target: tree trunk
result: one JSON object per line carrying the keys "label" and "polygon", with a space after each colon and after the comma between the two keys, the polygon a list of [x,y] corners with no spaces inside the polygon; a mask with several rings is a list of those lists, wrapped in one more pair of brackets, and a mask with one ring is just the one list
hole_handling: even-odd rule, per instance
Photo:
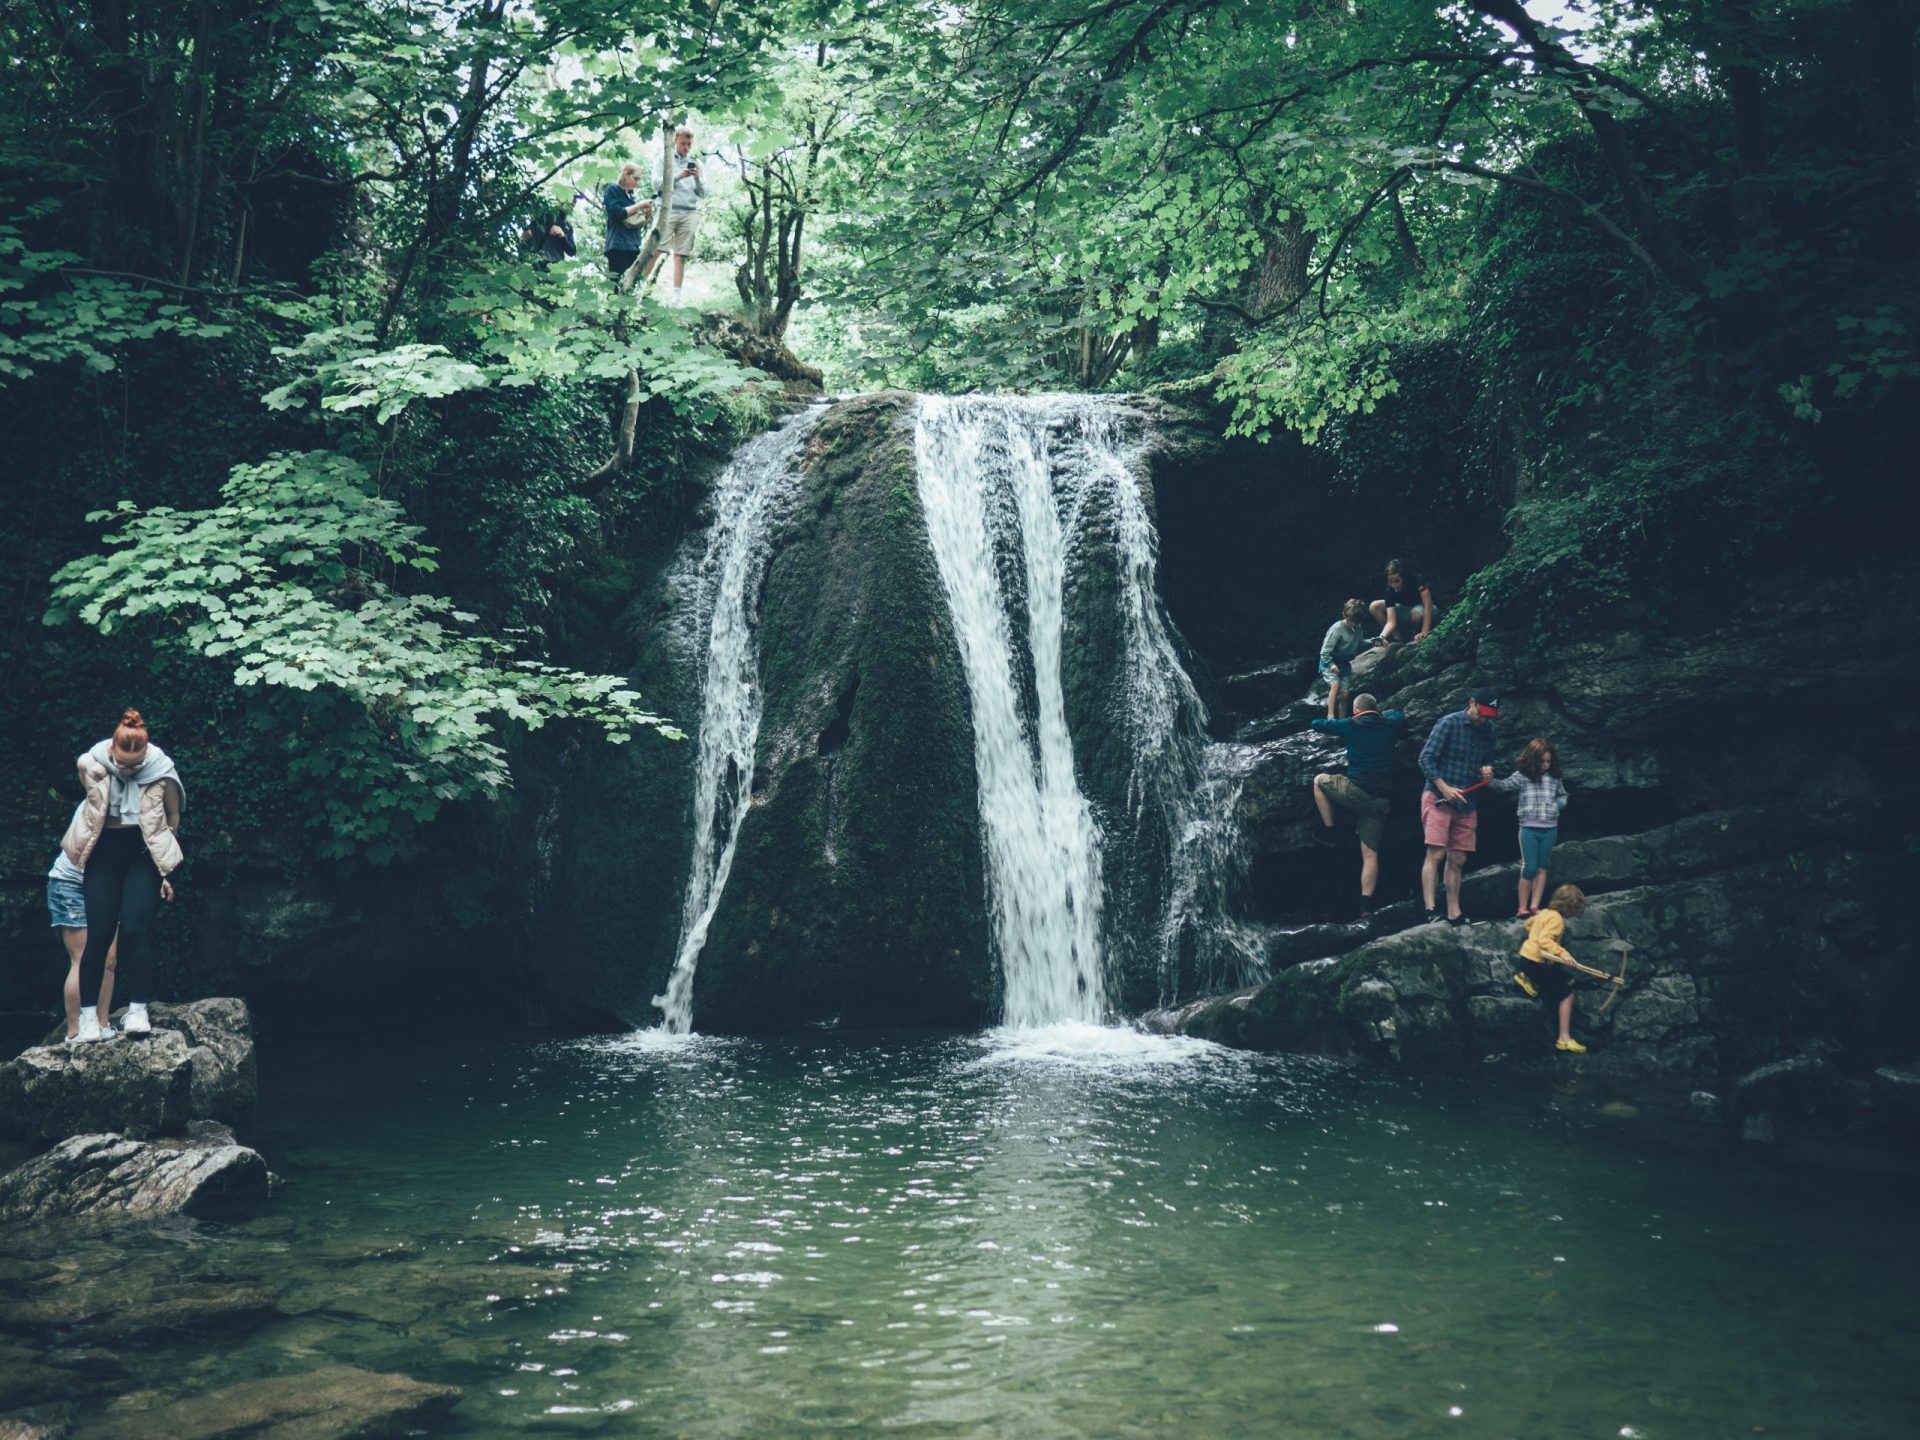
{"label": "tree trunk", "polygon": [[1632,228],[1666,279],[1694,289],[1694,265],[1674,244],[1655,213],[1651,199],[1639,175],[1638,164],[1625,130],[1606,109],[1594,102],[1600,84],[1591,79],[1587,67],[1543,30],[1518,0],[1474,0],[1477,11],[1514,31],[1542,69],[1568,80],[1574,102],[1596,140],[1609,173],[1624,202]]}

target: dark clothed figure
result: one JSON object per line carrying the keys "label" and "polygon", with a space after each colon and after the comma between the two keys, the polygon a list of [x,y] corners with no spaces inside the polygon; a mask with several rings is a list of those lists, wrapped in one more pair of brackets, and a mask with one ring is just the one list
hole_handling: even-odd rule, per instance
{"label": "dark clothed figure", "polygon": [[80,991],[90,1004],[97,998],[104,979],[106,955],[118,932],[117,992],[130,1004],[143,1004],[148,1000],[152,971],[152,952],[149,931],[160,905],[162,878],[136,825],[105,829],[85,865],[82,887],[87,921],[87,942],[81,960]]}
{"label": "dark clothed figure", "polygon": [[[553,211],[535,216],[524,237],[537,260],[551,264],[576,255],[575,233],[570,219],[564,212]],[[559,236],[552,233],[556,228],[562,232]]]}
{"label": "dark clothed figure", "polygon": [[634,263],[643,247],[647,231],[647,226],[627,223],[632,213],[641,207],[652,203],[625,189],[618,183],[609,183],[603,191],[602,202],[607,226],[604,248],[610,271],[616,276],[622,274]]}

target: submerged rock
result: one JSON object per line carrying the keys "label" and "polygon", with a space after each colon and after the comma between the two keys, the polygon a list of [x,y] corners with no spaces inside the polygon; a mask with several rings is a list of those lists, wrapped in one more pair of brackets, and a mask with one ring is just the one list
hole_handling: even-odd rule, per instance
{"label": "submerged rock", "polygon": [[230,1132],[218,1131],[203,1137],[149,1142],[114,1134],[75,1135],[0,1178],[0,1220],[33,1221],[84,1215],[144,1218],[183,1213],[198,1218],[229,1215],[260,1201],[268,1191],[268,1171],[259,1153],[233,1142]]}
{"label": "submerged rock", "polygon": [[378,1373],[349,1366],[330,1366],[304,1374],[247,1381],[203,1394],[173,1400],[149,1391],[122,1398],[88,1426],[85,1433],[100,1440],[132,1440],[164,1435],[171,1440],[236,1440],[240,1437],[270,1437],[274,1440],[354,1440],[359,1437],[405,1434],[452,1409],[462,1397],[459,1388],[421,1382],[404,1375]]}
{"label": "submerged rock", "polygon": [[[81,1276],[65,1269],[37,1284],[0,1298],[0,1327],[48,1336],[83,1337],[92,1345],[135,1341],[182,1332],[214,1332],[255,1324],[278,1313],[274,1293],[256,1285],[162,1278],[136,1262]],[[90,1371],[117,1373],[117,1364],[103,1351]]]}
{"label": "submerged rock", "polygon": [[1906,1135],[1920,1137],[1920,1062],[1911,1062],[1903,1065],[1881,1067],[1874,1072],[1871,1093],[1877,1119],[1882,1126]]}

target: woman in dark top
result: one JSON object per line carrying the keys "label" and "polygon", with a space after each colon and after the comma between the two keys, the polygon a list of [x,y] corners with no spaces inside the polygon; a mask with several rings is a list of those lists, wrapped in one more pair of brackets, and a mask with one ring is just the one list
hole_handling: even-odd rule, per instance
{"label": "woman in dark top", "polygon": [[1398,558],[1386,562],[1386,597],[1372,602],[1368,610],[1382,628],[1379,638],[1387,643],[1397,640],[1420,641],[1429,634],[1436,618],[1436,606],[1429,583]]}

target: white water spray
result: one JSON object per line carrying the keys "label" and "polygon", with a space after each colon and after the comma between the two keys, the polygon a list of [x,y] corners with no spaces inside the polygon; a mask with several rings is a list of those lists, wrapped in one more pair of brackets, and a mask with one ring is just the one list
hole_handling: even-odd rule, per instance
{"label": "white water spray", "polygon": [[[947,596],[971,699],[977,781],[993,932],[1005,979],[1005,1023],[1015,1027],[1104,1020],[1106,1008],[1100,916],[1102,896],[1099,835],[1088,802],[1076,784],[1061,674],[1064,582],[1076,487],[1066,486],[1067,516],[1057,510],[1051,428],[1084,403],[1073,399],[925,398],[920,403],[916,426],[918,484],[932,548]],[[1022,676],[997,562],[996,544],[1009,548],[1016,578],[1024,581],[1026,635],[1032,682],[1031,707],[1023,705]]]}
{"label": "white water spray", "polygon": [[798,485],[797,457],[816,417],[810,414],[755,438],[740,448],[714,482],[712,501],[715,517],[695,580],[696,614],[703,617],[705,668],[697,742],[691,858],[675,960],[665,994],[651,1000],[663,1013],[660,1029],[672,1035],[687,1035],[692,1029],[692,987],[697,964],[727,880],[750,799],[761,710],[757,637],[761,591],[771,554],[774,527]]}

